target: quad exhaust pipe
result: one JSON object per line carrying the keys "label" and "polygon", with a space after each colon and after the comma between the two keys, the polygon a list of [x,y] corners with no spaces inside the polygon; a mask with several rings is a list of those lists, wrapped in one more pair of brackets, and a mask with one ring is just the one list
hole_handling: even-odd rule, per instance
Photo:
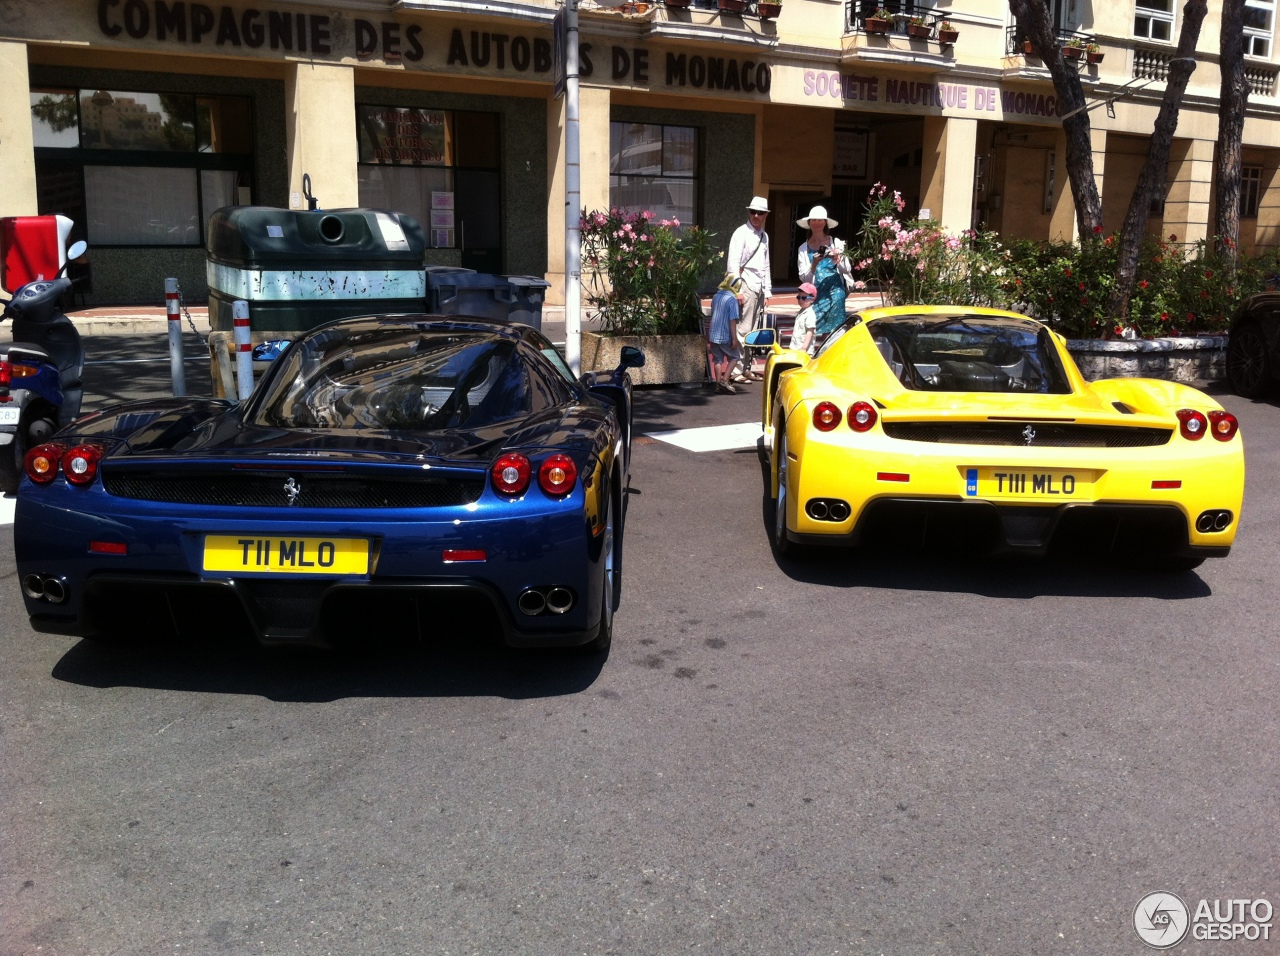
{"label": "quad exhaust pipe", "polygon": [[65,579],[50,575],[45,575],[32,573],[25,576],[22,580],[22,588],[25,595],[34,600],[40,600],[57,605],[65,603],[69,594]]}
{"label": "quad exhaust pipe", "polygon": [[520,611],[527,616],[536,616],[548,613],[558,615],[564,614],[571,610],[576,602],[575,592],[565,586],[538,586],[529,588],[520,593],[517,599],[517,605]]}

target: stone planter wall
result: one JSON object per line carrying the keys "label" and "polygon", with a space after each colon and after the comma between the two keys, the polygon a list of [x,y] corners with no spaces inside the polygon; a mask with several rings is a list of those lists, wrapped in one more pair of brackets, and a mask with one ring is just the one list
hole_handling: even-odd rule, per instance
{"label": "stone planter wall", "polygon": [[647,360],[644,367],[630,369],[630,376],[634,385],[680,384],[691,382],[704,382],[707,378],[707,342],[701,335],[626,336],[600,334],[583,330],[581,337],[581,367],[583,371],[609,370],[618,367],[621,348],[625,345],[636,346],[644,351]]}
{"label": "stone planter wall", "polygon": [[1133,377],[1157,378],[1189,384],[1217,381],[1225,378],[1226,335],[1208,335],[1195,337],[1163,338],[1139,340],[1069,340],[1067,346],[1085,379],[1091,381],[1104,378]]}

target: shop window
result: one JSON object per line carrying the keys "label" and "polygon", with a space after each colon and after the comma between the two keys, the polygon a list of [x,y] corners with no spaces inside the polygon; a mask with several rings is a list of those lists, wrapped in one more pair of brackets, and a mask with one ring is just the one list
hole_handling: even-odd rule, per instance
{"label": "shop window", "polygon": [[699,184],[699,130],[693,127],[617,122],[610,123],[611,148],[610,169],[610,206],[630,212],[651,211],[657,219],[677,219],[683,224],[697,224],[698,218]]}
{"label": "shop window", "polygon": [[361,206],[389,209],[412,216],[424,227],[428,248],[455,248],[472,257],[463,263],[491,271],[501,268],[500,135],[498,114],[401,107],[358,105],[357,110],[359,153],[359,197]]}
{"label": "shop window", "polygon": [[1244,166],[1241,171],[1240,212],[1240,219],[1257,219],[1261,193],[1262,167],[1254,166]]}
{"label": "shop window", "polygon": [[1174,21],[1174,9],[1173,0],[1137,0],[1135,7],[1135,17],[1134,36],[1156,40],[1167,41],[1171,39]]}
{"label": "shop window", "polygon": [[92,244],[106,246],[197,246],[203,243],[203,224],[210,213],[221,206],[252,203],[252,108],[248,98],[110,90],[68,90],[33,88],[30,93],[39,212],[67,214]]}
{"label": "shop window", "polygon": [[1244,19],[1244,51],[1246,55],[1265,58],[1270,57],[1272,39],[1274,31],[1276,6],[1275,0],[1245,0]]}

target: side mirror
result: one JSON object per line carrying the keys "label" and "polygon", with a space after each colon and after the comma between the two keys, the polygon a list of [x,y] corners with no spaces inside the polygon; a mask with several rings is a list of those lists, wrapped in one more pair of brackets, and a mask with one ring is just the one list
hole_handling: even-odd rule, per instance
{"label": "side mirror", "polygon": [[252,347],[252,361],[274,361],[291,344],[291,340],[285,339],[283,340],[274,340],[263,342]]}
{"label": "side mirror", "polygon": [[72,262],[80,259],[87,253],[88,247],[87,243],[83,240],[78,240],[66,251],[66,259],[59,271],[58,276],[64,275]]}
{"label": "side mirror", "polygon": [[644,367],[646,363],[646,358],[643,350],[634,346],[622,346],[620,354],[619,369],[638,368]]}
{"label": "side mirror", "polygon": [[744,341],[744,345],[755,347],[770,347],[774,345],[776,341],[776,335],[775,330],[767,328],[761,328],[753,331],[748,334]]}

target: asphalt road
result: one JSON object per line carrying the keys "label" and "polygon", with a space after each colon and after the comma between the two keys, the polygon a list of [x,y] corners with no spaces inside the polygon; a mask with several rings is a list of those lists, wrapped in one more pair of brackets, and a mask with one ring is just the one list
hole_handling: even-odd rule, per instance
{"label": "asphalt road", "polygon": [[[172,648],[130,653],[31,632],[22,611],[9,547],[0,548],[0,744],[3,748],[0,956],[38,954],[670,954],[1142,954],[1131,913],[1144,894],[1165,889],[1188,901],[1265,898],[1280,906],[1277,608],[1280,406],[1224,396],[1248,443],[1249,487],[1236,551],[1191,573],[1163,576],[1116,567],[833,552],[812,560],[778,561],[766,541],[760,463],[754,449],[694,453],[646,438],[636,445],[621,604],[612,656],[603,664],[564,654],[499,652],[456,634],[429,648],[401,648],[370,621],[369,654],[358,657]],[[743,396],[664,388],[637,393],[643,432],[750,421],[758,416],[759,385]],[[153,362],[89,366],[90,391],[115,397],[163,390],[169,372],[161,342]],[[1280,953],[1280,942],[1187,943],[1177,953]],[[154,343],[93,340],[90,357],[145,358]]]}

